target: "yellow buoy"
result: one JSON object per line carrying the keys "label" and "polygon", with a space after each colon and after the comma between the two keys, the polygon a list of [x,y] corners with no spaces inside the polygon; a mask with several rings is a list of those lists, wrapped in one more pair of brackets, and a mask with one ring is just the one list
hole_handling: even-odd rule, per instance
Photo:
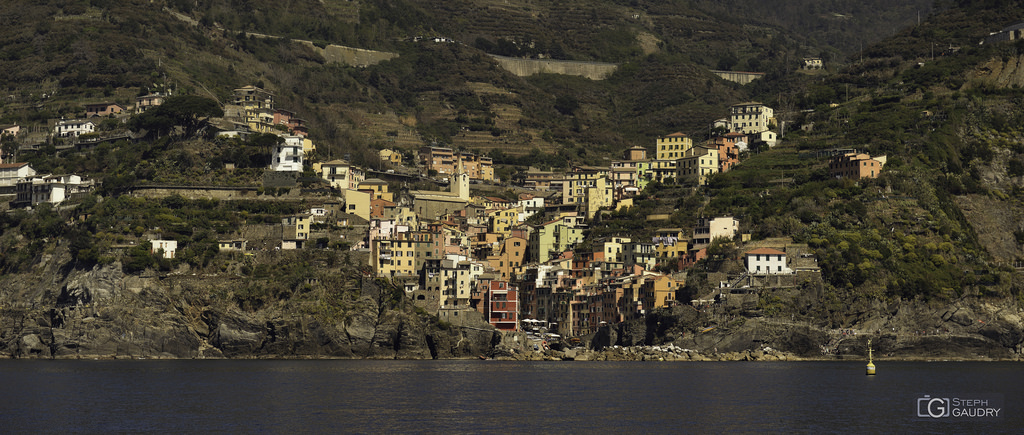
{"label": "yellow buoy", "polygon": [[875,375],[876,370],[874,365],[872,361],[872,357],[871,340],[868,340],[868,345],[869,361],[866,367],[866,375]]}

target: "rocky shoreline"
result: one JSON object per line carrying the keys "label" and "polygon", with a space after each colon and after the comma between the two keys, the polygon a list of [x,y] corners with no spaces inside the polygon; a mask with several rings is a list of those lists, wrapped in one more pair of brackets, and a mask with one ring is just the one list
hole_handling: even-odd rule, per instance
{"label": "rocky shoreline", "polygon": [[[705,353],[694,350],[670,346],[639,346],[598,350],[580,349],[571,349],[564,351],[552,350],[521,353],[503,354],[494,358],[498,360],[525,361],[647,361],[670,362],[675,361],[710,362],[755,361],[818,362],[835,361],[858,362],[866,363],[866,357],[858,355],[823,357],[807,357],[772,349],[717,353]],[[874,358],[874,361],[889,362],[951,362],[1024,361],[1019,355],[1005,358],[921,357],[892,357]]]}
{"label": "rocky shoreline", "polygon": [[[554,343],[547,349],[527,333],[500,333],[479,319],[455,327],[415,307],[401,289],[386,281],[351,274],[333,290],[317,290],[255,305],[238,302],[245,291],[232,277],[176,275],[124,275],[118,263],[89,270],[60,270],[57,261],[29,276],[6,276],[0,285],[0,358],[45,359],[500,359],[528,361],[809,361],[866,360],[868,338],[878,361],[1021,361],[1024,341],[1024,325],[1013,301],[959,301],[948,307],[907,301],[884,306],[875,303],[852,306],[864,314],[839,319],[850,328],[826,329],[827,323],[698,311],[690,306],[654,311],[643,318],[606,326],[582,338],[578,347]],[[64,275],[60,280],[40,278]]]}

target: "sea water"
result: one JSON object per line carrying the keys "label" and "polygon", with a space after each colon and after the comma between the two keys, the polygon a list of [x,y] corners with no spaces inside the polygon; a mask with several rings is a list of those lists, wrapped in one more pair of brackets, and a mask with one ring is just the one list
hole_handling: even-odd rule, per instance
{"label": "sea water", "polygon": [[[826,432],[885,433],[1017,433],[1024,422],[1024,368],[1020,363],[970,362],[876,362],[878,375],[866,376],[863,361],[829,362],[575,362],[287,360],[40,361],[10,360],[0,362],[0,426],[3,433],[620,433]],[[998,416],[977,417],[944,415],[943,400],[975,400],[971,408],[1000,408]]]}

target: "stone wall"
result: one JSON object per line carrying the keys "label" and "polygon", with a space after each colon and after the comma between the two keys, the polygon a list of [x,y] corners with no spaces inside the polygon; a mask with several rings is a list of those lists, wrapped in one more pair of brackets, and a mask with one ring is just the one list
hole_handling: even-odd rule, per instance
{"label": "stone wall", "polygon": [[617,68],[617,64],[607,63],[572,61],[532,59],[525,59],[491,55],[499,64],[503,68],[518,76],[528,76],[541,73],[549,73],[582,76],[594,80],[603,80],[613,73]]}
{"label": "stone wall", "polygon": [[246,199],[250,200],[255,199],[265,199],[265,196],[258,196],[257,188],[241,187],[224,188],[220,187],[198,187],[176,186],[140,186],[133,189],[132,196],[148,198],[162,198],[175,195],[178,195],[190,200],[201,199],[234,200]]}

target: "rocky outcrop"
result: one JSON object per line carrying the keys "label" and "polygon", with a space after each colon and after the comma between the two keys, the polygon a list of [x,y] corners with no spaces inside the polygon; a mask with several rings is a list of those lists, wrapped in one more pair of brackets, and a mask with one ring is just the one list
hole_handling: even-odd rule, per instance
{"label": "rocky outcrop", "polygon": [[[301,303],[287,298],[256,310],[244,310],[224,297],[239,286],[235,280],[206,277],[139,277],[122,275],[120,264],[115,263],[102,267],[70,271],[53,291],[7,291],[1,295],[0,324],[0,355],[18,358],[362,358],[389,359],[474,358],[492,353],[503,337],[485,323],[461,327],[447,326],[443,328],[430,316],[416,310],[403,294],[385,281],[367,280],[358,288],[345,290],[354,296],[346,311],[335,315],[314,312],[308,299]],[[216,299],[210,294],[223,294]]]}
{"label": "rocky outcrop", "polygon": [[[760,360],[784,355],[788,359],[866,358],[869,338],[877,358],[917,359],[1021,360],[1024,340],[1024,325],[1012,300],[999,304],[962,300],[950,306],[942,307],[915,301],[884,304],[878,301],[851,304],[849,314],[841,320],[850,324],[848,328],[830,328],[808,322],[734,315],[712,309],[702,312],[686,307],[655,311],[644,318],[600,328],[588,342],[595,354],[583,358],[620,360],[651,359],[680,360],[679,356],[654,356],[645,349],[687,349],[687,360]],[[558,355],[565,359],[580,359]]]}

